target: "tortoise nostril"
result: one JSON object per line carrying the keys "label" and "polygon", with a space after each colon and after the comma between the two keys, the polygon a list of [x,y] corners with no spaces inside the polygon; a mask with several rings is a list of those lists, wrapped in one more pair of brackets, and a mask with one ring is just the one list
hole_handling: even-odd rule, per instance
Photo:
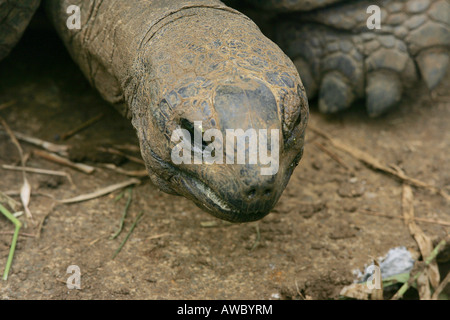
{"label": "tortoise nostril", "polygon": [[247,194],[247,195],[249,199],[253,198],[256,194],[256,189],[252,188]]}
{"label": "tortoise nostril", "polygon": [[248,199],[253,200],[257,195],[263,197],[268,197],[272,196],[272,193],[273,189],[271,188],[264,188],[266,189],[260,188],[252,188],[248,191],[247,191],[246,195]]}

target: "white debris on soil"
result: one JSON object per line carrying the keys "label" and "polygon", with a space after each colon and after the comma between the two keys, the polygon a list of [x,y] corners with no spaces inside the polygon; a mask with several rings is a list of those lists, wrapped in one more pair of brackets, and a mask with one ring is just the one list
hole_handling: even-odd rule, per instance
{"label": "white debris on soil", "polygon": [[279,293],[274,293],[271,295],[271,299],[278,300],[280,300],[281,297]]}
{"label": "white debris on soil", "polygon": [[[410,272],[413,267],[414,263],[414,259],[412,257],[410,252],[404,247],[396,247],[389,250],[386,256],[379,258],[378,261],[380,266],[381,276],[383,280],[389,277],[403,273]],[[363,273],[358,269],[353,271],[358,280],[355,282],[365,282],[369,277],[373,275],[373,264],[366,266]]]}

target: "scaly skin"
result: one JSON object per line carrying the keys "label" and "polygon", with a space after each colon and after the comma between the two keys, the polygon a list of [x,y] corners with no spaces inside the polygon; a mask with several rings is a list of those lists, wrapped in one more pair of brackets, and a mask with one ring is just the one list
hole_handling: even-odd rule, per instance
{"label": "scaly skin", "polygon": [[[130,117],[139,137],[142,155],[152,181],[164,191],[181,195],[193,200],[199,207],[222,219],[238,222],[257,220],[269,213],[279,198],[302,155],[304,134],[308,116],[308,105],[303,86],[293,63],[277,46],[263,35],[252,21],[240,13],[214,0],[178,1],[153,1],[147,0],[113,1],[69,0],[47,2],[47,8],[55,27],[75,60],[91,83],[105,98]],[[225,137],[227,129],[280,129],[279,171],[274,175],[261,176],[262,163],[249,165],[231,164],[173,164],[170,154],[176,143],[170,141],[172,132],[179,127],[188,127],[195,121],[202,121],[203,130],[219,129]],[[81,9],[81,30],[68,30],[66,8],[70,5],[78,5]]]}
{"label": "scaly skin", "polygon": [[[318,95],[320,112],[331,113],[348,108],[356,99],[365,99],[368,115],[378,116],[397,104],[405,91],[410,90],[421,77],[430,89],[434,89],[441,81],[448,70],[450,39],[450,3],[445,0],[358,0],[356,1],[341,1],[333,6],[321,8],[310,12],[289,13],[288,17],[281,18],[282,22],[276,25],[275,40],[280,46],[294,61],[298,69],[310,99]],[[321,6],[325,1],[309,1],[301,0],[293,1],[265,0],[266,8],[292,10],[310,4]],[[368,30],[366,23],[369,16],[366,9],[371,5],[378,5],[381,10],[381,29]]]}
{"label": "scaly skin", "polygon": [[269,10],[275,10],[281,12],[306,11],[307,11],[324,7],[340,2],[344,2],[346,0],[246,0],[257,8]]}

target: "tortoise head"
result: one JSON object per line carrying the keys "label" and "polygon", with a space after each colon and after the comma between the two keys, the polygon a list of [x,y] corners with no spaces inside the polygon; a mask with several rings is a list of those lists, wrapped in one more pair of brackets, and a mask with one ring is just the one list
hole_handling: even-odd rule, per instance
{"label": "tortoise head", "polygon": [[[194,37],[177,32],[177,24],[183,24],[181,19],[171,25],[174,31],[167,30],[159,42],[168,37],[173,41],[171,50],[148,55],[139,61],[139,69],[143,71],[140,84],[133,99],[133,123],[137,130],[140,141],[142,154],[153,182],[165,192],[181,195],[192,200],[201,208],[219,218],[230,221],[241,222],[257,220],[267,215],[277,202],[302,156],[305,130],[308,117],[308,105],[305,91],[295,66],[279,48],[264,36],[251,21],[240,22],[248,25],[238,28],[229,28],[226,35],[207,28],[204,22],[199,22],[195,29],[199,35]],[[229,13],[228,21],[238,18]],[[153,48],[161,45],[156,39]],[[202,18],[208,21],[206,13]]]}

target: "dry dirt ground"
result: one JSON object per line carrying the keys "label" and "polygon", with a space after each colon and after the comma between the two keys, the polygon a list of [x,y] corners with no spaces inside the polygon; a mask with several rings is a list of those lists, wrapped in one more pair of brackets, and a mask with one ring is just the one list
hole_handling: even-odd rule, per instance
{"label": "dry dirt ground", "polygon": [[[114,241],[109,238],[118,228],[127,197],[114,201],[119,192],[78,204],[52,206],[54,200],[68,198],[123,181],[129,178],[102,167],[98,161],[119,163],[126,170],[139,170],[143,168],[120,157],[93,156],[95,147],[138,143],[131,124],[108,105],[91,88],[71,60],[55,35],[30,31],[8,59],[0,63],[0,104],[14,100],[15,104],[3,110],[0,114],[13,130],[58,143],[58,137],[98,114],[105,113],[101,120],[63,143],[78,147],[77,158],[98,168],[91,176],[53,163],[31,154],[27,166],[70,172],[75,188],[65,179],[27,173],[32,189],[30,208],[37,226],[22,216],[25,226],[19,239],[9,279],[0,283],[0,299],[298,299],[308,297],[319,299],[339,298],[340,289],[354,280],[352,271],[387,253],[390,248],[403,246],[417,251],[417,245],[401,219],[375,216],[370,213],[401,217],[401,182],[371,169],[333,146],[310,130],[308,134],[304,157],[274,211],[260,222],[245,224],[226,224],[208,215],[186,199],[162,193],[146,179],[133,189],[132,200],[122,233]],[[311,123],[347,144],[365,151],[387,164],[397,165],[410,176],[450,192],[450,161],[449,99],[432,99],[428,91],[420,87],[407,95],[399,107],[381,118],[369,119],[360,105],[338,116],[327,117],[318,113],[312,101]],[[449,205],[443,197],[421,188],[414,188],[415,216],[449,222]],[[0,267],[2,274],[8,254],[13,226],[5,217],[0,216]],[[22,173],[0,169],[0,192],[18,193],[22,184]],[[19,156],[8,136],[0,133],[0,164],[18,164]],[[66,269],[71,265],[79,266],[81,273],[81,290],[68,290]],[[439,224],[419,223],[420,227],[435,241],[449,232],[450,228]],[[116,259],[111,258],[140,212],[145,213]],[[337,155],[343,165],[332,159],[318,144]],[[448,95],[448,78],[438,93]],[[36,148],[23,142],[24,153],[30,153]],[[448,264],[441,264],[442,276],[448,272]]]}

